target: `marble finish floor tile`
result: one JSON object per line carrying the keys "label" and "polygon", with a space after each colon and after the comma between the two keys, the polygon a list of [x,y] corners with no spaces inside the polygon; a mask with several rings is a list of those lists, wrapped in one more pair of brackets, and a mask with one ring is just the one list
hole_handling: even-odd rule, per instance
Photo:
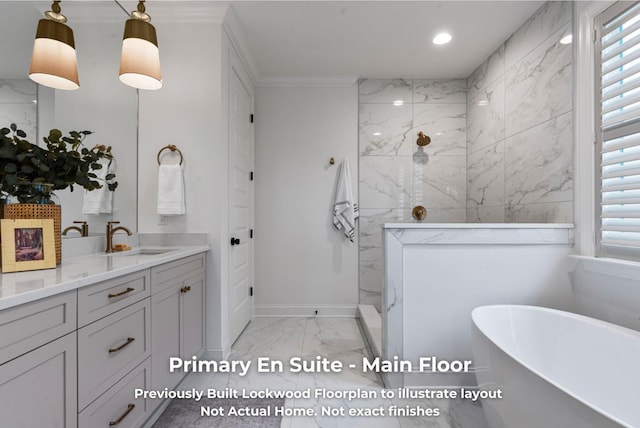
{"label": "marble finish floor tile", "polygon": [[[286,416],[282,419],[281,428],[348,428],[356,427],[405,428],[417,427],[440,428],[487,428],[480,405],[465,401],[396,399],[382,396],[383,384],[378,374],[361,370],[363,357],[371,358],[361,334],[357,320],[353,318],[256,318],[248,326],[233,346],[229,360],[254,360],[261,356],[288,362],[290,357],[299,356],[311,361],[318,356],[343,363],[343,371],[335,373],[293,373],[286,369],[280,373],[258,373],[252,369],[245,377],[234,374],[192,374],[183,381],[180,388],[215,389],[232,388],[253,391],[267,389],[286,391],[312,391],[311,398],[294,398],[285,400],[285,409],[314,409],[316,416]],[[399,417],[388,413],[390,406],[407,407],[438,408],[441,415],[429,417]],[[371,396],[354,398],[316,395],[315,390],[323,390],[335,393],[360,391]],[[385,415],[379,416],[356,415],[360,408],[362,412],[372,409],[383,409]],[[330,413],[345,413],[344,417]]]}

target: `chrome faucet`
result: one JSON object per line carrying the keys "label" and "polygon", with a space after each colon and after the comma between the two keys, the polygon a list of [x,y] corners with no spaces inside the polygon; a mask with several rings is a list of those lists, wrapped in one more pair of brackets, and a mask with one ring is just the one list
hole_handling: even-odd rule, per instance
{"label": "chrome faucet", "polygon": [[74,230],[78,231],[81,235],[83,237],[87,237],[88,235],[88,225],[86,221],[75,221],[72,223],[77,224],[81,224],[81,227],[75,226],[70,226],[64,229],[64,230],[61,235],[66,235],[70,230]]}
{"label": "chrome faucet", "polygon": [[127,228],[123,226],[113,227],[113,224],[119,224],[119,221],[108,221],[106,227],[106,253],[113,253],[113,237],[114,233],[120,230],[125,231],[130,237],[133,233]]}

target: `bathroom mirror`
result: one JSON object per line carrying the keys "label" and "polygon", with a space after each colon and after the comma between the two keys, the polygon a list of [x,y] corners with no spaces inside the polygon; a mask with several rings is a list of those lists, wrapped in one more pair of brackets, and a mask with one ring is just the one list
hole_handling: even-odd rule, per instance
{"label": "bathroom mirror", "polygon": [[[137,125],[138,93],[135,89],[122,84],[118,78],[118,74],[122,34],[128,14],[114,1],[89,1],[61,2],[62,12],[68,19],[68,25],[73,29],[77,55],[80,89],[73,91],[56,90],[38,85],[29,80],[28,73],[37,22],[51,6],[51,1],[0,1],[0,16],[4,17],[1,29],[0,55],[3,59],[0,68],[0,126],[7,126],[14,121],[27,133],[29,142],[40,144],[51,128],[58,128],[63,132],[89,130],[93,132],[84,142],[90,148],[97,144],[111,146],[115,159],[114,165],[118,187],[114,193],[112,213],[95,215],[83,214],[84,189],[76,185],[73,190],[56,191],[62,210],[62,229],[72,225],[74,221],[88,221],[90,235],[104,234],[106,221],[117,220],[133,231],[137,231]],[[65,237],[78,237],[81,233],[71,230]]]}

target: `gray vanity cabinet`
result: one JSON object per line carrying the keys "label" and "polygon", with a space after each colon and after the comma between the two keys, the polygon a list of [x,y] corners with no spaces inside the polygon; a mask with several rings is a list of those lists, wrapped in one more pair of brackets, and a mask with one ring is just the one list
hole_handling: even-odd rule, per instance
{"label": "gray vanity cabinet", "polygon": [[151,272],[152,294],[151,300],[152,328],[152,385],[153,389],[174,388],[186,374],[181,372],[169,373],[169,361],[171,357],[181,357],[189,360],[192,356],[198,356],[204,351],[204,301],[205,262],[203,253],[152,268]]}
{"label": "gray vanity cabinet", "polygon": [[137,428],[143,425],[162,401],[133,396],[135,389],[149,390],[175,387],[186,373],[169,374],[168,368],[169,358],[173,356],[188,358],[200,355],[204,349],[205,255],[201,253],[91,284],[83,287],[0,311],[0,427],[23,428],[92,428],[102,426]]}

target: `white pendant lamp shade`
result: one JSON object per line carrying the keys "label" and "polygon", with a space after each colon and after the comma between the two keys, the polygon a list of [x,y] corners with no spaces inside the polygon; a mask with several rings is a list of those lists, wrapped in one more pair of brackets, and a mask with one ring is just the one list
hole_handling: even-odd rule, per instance
{"label": "white pendant lamp shade", "polygon": [[[137,18],[134,11],[133,18],[126,21],[122,47],[120,66],[120,80],[125,84],[139,89],[152,90],[158,89],[162,87],[162,79],[157,38],[155,28],[147,21]],[[142,10],[142,14],[147,18],[149,17]]]}
{"label": "white pendant lamp shade", "polygon": [[70,27],[61,22],[54,21],[49,19],[41,19],[38,24],[30,67],[29,76],[32,80],[40,84],[57,89],[70,90],[79,89],[79,84],[76,54],[73,33]]}

